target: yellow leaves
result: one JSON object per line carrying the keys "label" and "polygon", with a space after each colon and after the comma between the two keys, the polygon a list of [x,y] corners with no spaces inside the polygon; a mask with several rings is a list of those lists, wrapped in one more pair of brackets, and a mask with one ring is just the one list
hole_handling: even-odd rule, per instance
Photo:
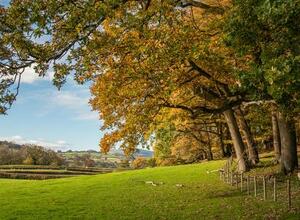
{"label": "yellow leaves", "polygon": [[116,37],[116,32],[113,28],[112,30],[112,26],[109,19],[105,19],[102,24],[104,31],[105,29],[106,34],[107,34],[112,37]]}
{"label": "yellow leaves", "polygon": [[[148,18],[140,12],[135,16],[124,16],[125,11],[121,10],[106,20],[102,24],[106,41],[95,39],[99,43],[95,58],[98,59],[97,64],[103,66],[103,73],[96,79],[91,91],[94,97],[91,102],[94,109],[99,111],[104,124],[103,129],[112,129],[117,131],[105,135],[101,141],[100,146],[103,152],[108,152],[112,145],[119,141],[127,153],[131,153],[142,140],[149,140],[157,129],[162,128],[171,122],[178,128],[186,128],[190,126],[189,122],[190,113],[181,109],[161,108],[164,101],[189,107],[193,107],[206,104],[206,98],[195,95],[195,88],[198,84],[213,87],[202,77],[195,77],[195,72],[189,72],[190,68],[185,61],[192,57],[205,70],[210,72],[214,77],[232,64],[221,59],[229,52],[220,47],[220,35],[210,35],[217,32],[219,27],[212,25],[213,15],[199,10],[193,10],[193,20],[183,13],[183,19],[176,12],[170,11],[167,18]],[[92,46],[89,53],[94,53]],[[223,68],[225,63],[227,67]]]}
{"label": "yellow leaves", "polygon": [[113,146],[119,139],[118,140],[119,134],[118,132],[113,132],[111,133],[106,133],[100,141],[99,145],[100,149],[101,152],[106,154],[107,153],[108,153]]}
{"label": "yellow leaves", "polygon": [[114,64],[114,60],[112,56],[109,56],[107,59],[107,63],[109,66],[113,66]]}
{"label": "yellow leaves", "polygon": [[107,134],[105,134],[100,141],[99,145],[100,149],[101,152],[106,154],[107,153],[109,152],[111,147],[109,137]]}
{"label": "yellow leaves", "polygon": [[132,163],[132,167],[135,169],[141,169],[146,167],[147,166],[147,162],[146,158],[142,157],[137,157]]}
{"label": "yellow leaves", "polygon": [[75,30],[79,35],[81,32],[83,27],[82,24],[79,23],[75,28]]}
{"label": "yellow leaves", "polygon": [[128,36],[129,37],[136,39],[139,39],[140,37],[140,33],[137,31],[129,31],[131,32],[127,32],[129,33]]}

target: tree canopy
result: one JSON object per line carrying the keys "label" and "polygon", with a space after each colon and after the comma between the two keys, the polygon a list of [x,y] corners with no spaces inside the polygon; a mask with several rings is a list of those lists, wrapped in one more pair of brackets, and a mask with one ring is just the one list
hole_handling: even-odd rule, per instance
{"label": "tree canopy", "polygon": [[[120,145],[127,154],[131,153],[139,146],[146,146],[154,142],[158,146],[171,145],[172,141],[176,141],[176,146],[186,146],[187,140],[192,140],[190,149],[201,149],[209,160],[213,158],[212,146],[220,144],[220,152],[224,156],[229,152],[224,141],[230,139],[239,164],[239,171],[246,171],[259,161],[255,135],[268,136],[266,127],[271,125],[271,111],[279,128],[283,155],[281,158],[283,171],[290,172],[297,166],[297,158],[295,121],[299,110],[299,29],[300,3],[296,0],[283,1],[225,0],[206,1],[192,0],[155,0],[133,1],[122,0],[60,1],[22,1],[14,0],[8,8],[1,7],[0,22],[1,83],[0,92],[1,114],[5,112],[15,99],[23,69],[34,64],[37,75],[43,77],[49,68],[53,68],[55,73],[53,82],[59,89],[71,73],[79,84],[92,80],[91,92],[92,96],[90,103],[104,123],[101,129],[106,132],[100,143],[101,151],[108,152],[113,145]],[[268,111],[270,123],[263,120],[249,122],[248,118],[262,115],[261,111]],[[170,154],[171,149],[162,149]],[[256,110],[250,107],[258,104]],[[11,90],[16,85],[16,91]]]}

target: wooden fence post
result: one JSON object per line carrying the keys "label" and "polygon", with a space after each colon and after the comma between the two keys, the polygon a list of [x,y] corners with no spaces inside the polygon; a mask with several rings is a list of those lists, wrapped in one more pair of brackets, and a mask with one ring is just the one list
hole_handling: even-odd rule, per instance
{"label": "wooden fence post", "polygon": [[233,174],[231,170],[230,179],[230,183],[232,187],[233,185]]}
{"label": "wooden fence post", "polygon": [[266,180],[264,175],[263,178],[263,192],[264,200],[266,200],[266,195],[267,197],[266,192]]}
{"label": "wooden fence post", "polygon": [[291,207],[291,190],[290,179],[287,179],[287,187],[288,201],[288,208],[290,211]]}
{"label": "wooden fence post", "polygon": [[229,185],[230,181],[230,177],[229,168],[227,171],[227,182]]}
{"label": "wooden fence post", "polygon": [[224,182],[227,182],[227,177],[228,165],[228,161],[227,159],[224,169]]}
{"label": "wooden fence post", "polygon": [[273,182],[274,180],[273,185],[273,200],[276,201],[277,200],[276,187],[276,176],[274,176]]}
{"label": "wooden fence post", "polygon": [[254,195],[256,198],[257,194],[257,187],[256,176],[254,176]]}
{"label": "wooden fence post", "polygon": [[229,185],[230,181],[230,163],[228,159],[227,173],[227,182]]}
{"label": "wooden fence post", "polygon": [[243,190],[243,173],[241,173],[241,193]]}
{"label": "wooden fence post", "polygon": [[247,193],[249,196],[250,192],[249,181],[249,174],[247,177]]}

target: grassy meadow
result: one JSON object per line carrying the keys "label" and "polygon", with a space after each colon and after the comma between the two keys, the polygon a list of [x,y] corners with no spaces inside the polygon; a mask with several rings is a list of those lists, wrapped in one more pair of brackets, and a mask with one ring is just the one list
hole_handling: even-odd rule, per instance
{"label": "grassy meadow", "polygon": [[[287,211],[286,204],[269,200],[265,201],[259,198],[243,195],[239,190],[220,181],[219,177],[217,172],[206,172],[218,169],[223,165],[225,161],[214,161],[200,164],[153,168],[141,170],[120,172],[90,176],[82,176],[59,179],[43,180],[20,180],[0,179],[0,219],[105,219],[109,220],[126,219],[131,220],[136,219],[149,220],[166,219],[171,220],[196,219],[299,219],[299,212],[300,202],[294,203],[292,211]],[[158,184],[157,185],[147,184],[147,180]]]}

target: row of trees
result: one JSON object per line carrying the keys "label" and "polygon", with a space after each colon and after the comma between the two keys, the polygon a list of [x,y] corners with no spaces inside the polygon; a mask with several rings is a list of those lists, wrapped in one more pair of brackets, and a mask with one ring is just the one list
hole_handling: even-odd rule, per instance
{"label": "row of trees", "polygon": [[158,149],[169,150],[171,144],[196,147],[195,154],[201,158],[213,159],[213,146],[221,146],[220,152],[224,156],[229,155],[233,149],[237,158],[239,171],[244,172],[259,162],[257,143],[259,137],[264,140],[270,135],[269,129],[271,123],[273,130],[272,136],[277,160],[281,162],[282,172],[291,173],[298,165],[296,131],[295,124],[297,120],[299,108],[300,66],[300,23],[300,3],[296,0],[263,1],[249,0],[220,0],[212,1],[192,0],[149,0],[129,1],[125,0],[25,1],[14,0],[7,8],[2,7],[0,17],[1,21],[0,31],[1,105],[3,114],[14,100],[16,93],[11,89],[22,75],[23,68],[34,64],[37,73],[42,77],[51,66],[55,72],[54,84],[59,87],[66,81],[67,75],[72,74],[80,84],[92,79],[93,84],[91,88],[92,97],[91,104],[104,122],[102,129],[107,132],[100,142],[102,152],[108,152],[111,147],[119,143],[128,155],[140,145],[147,146],[153,142]]}
{"label": "row of trees", "polygon": [[20,146],[20,144],[18,148],[13,148],[6,144],[1,143],[0,148],[0,165],[18,165],[22,164],[31,165],[52,165],[59,166],[64,165],[65,162],[63,158],[61,157],[55,152],[51,150],[48,150],[42,147],[32,145],[24,146]]}

